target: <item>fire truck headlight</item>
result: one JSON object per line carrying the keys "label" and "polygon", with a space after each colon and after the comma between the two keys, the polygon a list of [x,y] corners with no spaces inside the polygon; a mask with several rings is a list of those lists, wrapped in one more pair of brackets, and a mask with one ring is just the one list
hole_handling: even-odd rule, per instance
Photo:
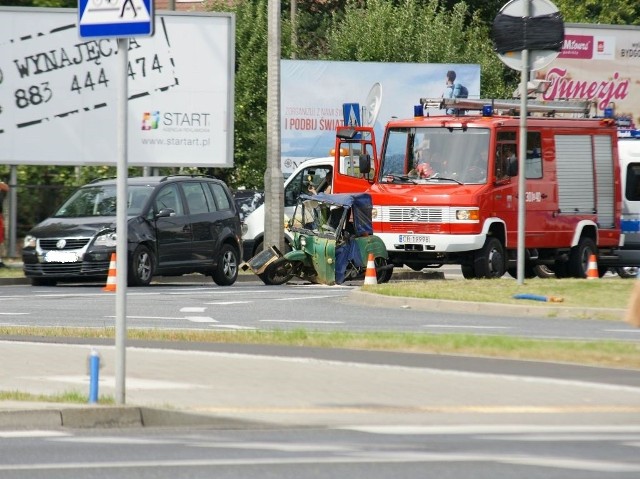
{"label": "fire truck headlight", "polygon": [[381,217],[379,209],[381,208],[377,207],[374,206],[372,209],[372,220],[375,221],[376,221],[379,216]]}
{"label": "fire truck headlight", "polygon": [[456,219],[462,221],[479,221],[479,211],[476,209],[457,209],[456,212]]}

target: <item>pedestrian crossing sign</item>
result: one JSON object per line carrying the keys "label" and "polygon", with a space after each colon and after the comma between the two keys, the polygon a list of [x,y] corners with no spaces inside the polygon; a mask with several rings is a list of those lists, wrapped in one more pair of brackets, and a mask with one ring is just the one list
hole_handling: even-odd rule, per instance
{"label": "pedestrian crossing sign", "polygon": [[79,33],[81,38],[92,37],[117,37],[152,36],[154,31],[153,0],[79,0],[78,7],[79,23]]}

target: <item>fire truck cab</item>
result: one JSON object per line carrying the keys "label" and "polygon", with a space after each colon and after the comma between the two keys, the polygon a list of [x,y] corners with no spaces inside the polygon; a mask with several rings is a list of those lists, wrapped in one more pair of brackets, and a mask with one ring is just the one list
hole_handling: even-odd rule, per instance
{"label": "fire truck cab", "polygon": [[[506,272],[517,277],[518,189],[520,165],[524,161],[525,189],[525,277],[534,277],[536,265],[546,265],[559,277],[586,277],[590,255],[597,255],[600,275],[604,275],[609,264],[615,264],[621,240],[620,218],[621,192],[615,121],[607,118],[588,118],[591,102],[560,101],[552,102],[529,101],[526,138],[520,138],[518,107],[520,100],[423,99],[413,118],[392,120],[386,125],[379,161],[372,152],[374,172],[367,171],[367,155],[359,159],[359,181],[367,181],[374,206],[374,232],[384,240],[391,262],[398,266],[405,265],[415,270],[459,263],[465,278],[499,278]],[[337,174],[334,178],[334,191],[340,191],[342,182]],[[518,158],[521,142],[526,142],[526,157]],[[430,109],[436,107],[439,113],[430,116]],[[455,111],[454,115],[441,114],[443,110]],[[346,140],[337,138],[336,145]]]}

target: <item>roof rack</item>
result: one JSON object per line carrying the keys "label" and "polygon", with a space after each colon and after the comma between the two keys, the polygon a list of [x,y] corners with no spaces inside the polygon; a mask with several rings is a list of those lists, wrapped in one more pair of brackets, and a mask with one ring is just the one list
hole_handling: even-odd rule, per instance
{"label": "roof rack", "polygon": [[[493,111],[500,111],[507,112],[511,115],[517,115],[521,106],[521,99],[479,99],[457,98],[420,98],[420,104],[425,108],[468,110],[482,111],[488,105],[492,106]],[[589,117],[595,102],[588,100],[557,100],[553,101],[535,100],[528,99],[527,102],[527,110],[531,113],[544,113],[548,116],[554,116],[557,114],[579,114],[585,117]]]}

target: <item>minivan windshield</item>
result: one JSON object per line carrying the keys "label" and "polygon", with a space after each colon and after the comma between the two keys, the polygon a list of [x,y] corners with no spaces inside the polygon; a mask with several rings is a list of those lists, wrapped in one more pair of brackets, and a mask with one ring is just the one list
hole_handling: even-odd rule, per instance
{"label": "minivan windshield", "polygon": [[[95,185],[81,188],[74,193],[56,212],[53,217],[60,218],[64,217],[69,218],[111,216],[116,216],[116,185]],[[128,198],[128,215],[137,215],[141,213],[142,209],[153,192],[153,187],[149,186],[130,186],[127,188]]]}

